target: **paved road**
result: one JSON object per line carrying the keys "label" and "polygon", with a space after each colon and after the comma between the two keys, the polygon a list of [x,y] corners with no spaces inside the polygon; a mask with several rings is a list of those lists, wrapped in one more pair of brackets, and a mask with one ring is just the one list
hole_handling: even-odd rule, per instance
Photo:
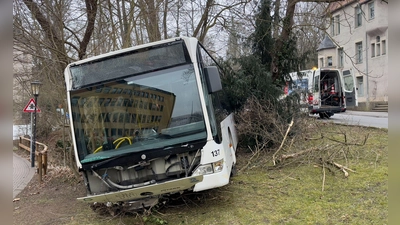
{"label": "paved road", "polygon": [[388,129],[388,113],[386,112],[366,112],[350,111],[348,112],[336,114],[332,117],[330,118],[335,122],[340,123],[344,123],[354,125],[359,125],[363,126],[380,128],[384,128]]}
{"label": "paved road", "polygon": [[[375,112],[355,111],[347,110],[346,112],[342,113],[337,113],[329,119],[323,119],[330,122],[346,124],[353,125],[357,125],[371,127],[384,128],[388,129],[388,112]],[[315,117],[320,117],[317,115],[312,115]]]}
{"label": "paved road", "polygon": [[35,168],[31,167],[30,161],[21,157],[14,153],[13,154],[13,198],[15,198],[26,186],[30,181],[35,173]]}

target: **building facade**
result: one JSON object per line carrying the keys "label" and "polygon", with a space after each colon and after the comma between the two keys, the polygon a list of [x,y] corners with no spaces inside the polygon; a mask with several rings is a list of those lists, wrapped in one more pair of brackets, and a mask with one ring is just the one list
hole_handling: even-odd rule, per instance
{"label": "building facade", "polygon": [[21,125],[28,124],[30,119],[30,113],[23,113],[23,110],[29,100],[30,94],[28,91],[30,90],[31,73],[32,67],[32,57],[14,49],[13,54],[13,125]]}
{"label": "building facade", "polygon": [[318,67],[331,67],[346,70],[351,69],[355,78],[355,84],[359,108],[369,110],[375,104],[384,102],[388,102],[388,31],[388,0],[346,0],[329,4],[328,8],[327,21],[329,25],[327,28],[327,35],[318,48]]}

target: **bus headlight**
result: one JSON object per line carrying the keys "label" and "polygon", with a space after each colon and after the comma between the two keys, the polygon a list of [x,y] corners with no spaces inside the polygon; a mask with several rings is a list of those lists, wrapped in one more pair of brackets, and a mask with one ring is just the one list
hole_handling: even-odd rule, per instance
{"label": "bus headlight", "polygon": [[205,164],[207,165],[202,165],[197,168],[194,172],[193,175],[201,175],[212,174],[213,172],[212,165],[210,164]]}
{"label": "bus headlight", "polygon": [[214,173],[221,172],[223,169],[223,159],[220,159],[222,160],[213,163],[213,165]]}
{"label": "bus headlight", "polygon": [[215,173],[220,172],[223,170],[223,159],[220,160],[213,163],[202,165],[198,166],[193,173],[193,175],[203,175]]}

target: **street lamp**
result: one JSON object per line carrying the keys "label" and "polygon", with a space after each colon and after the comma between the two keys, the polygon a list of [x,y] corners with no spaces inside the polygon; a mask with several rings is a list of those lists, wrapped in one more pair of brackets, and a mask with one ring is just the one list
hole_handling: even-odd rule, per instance
{"label": "street lamp", "polygon": [[39,95],[39,93],[40,87],[42,83],[38,81],[32,81],[31,84],[31,90],[34,97],[35,102],[34,115],[34,119],[32,131],[32,141],[31,160],[31,167],[35,167],[35,156],[36,142],[35,138],[36,132],[36,125],[37,107],[37,99]]}

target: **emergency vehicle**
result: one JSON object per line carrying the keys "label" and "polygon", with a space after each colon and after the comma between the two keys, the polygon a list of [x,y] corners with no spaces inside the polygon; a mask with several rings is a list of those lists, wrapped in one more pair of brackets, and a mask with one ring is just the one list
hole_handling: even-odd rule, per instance
{"label": "emergency vehicle", "polygon": [[329,118],[336,113],[345,112],[348,107],[358,106],[354,77],[351,70],[342,70],[330,68],[318,68],[313,71],[309,86],[308,101],[309,114],[319,114],[320,118]]}

